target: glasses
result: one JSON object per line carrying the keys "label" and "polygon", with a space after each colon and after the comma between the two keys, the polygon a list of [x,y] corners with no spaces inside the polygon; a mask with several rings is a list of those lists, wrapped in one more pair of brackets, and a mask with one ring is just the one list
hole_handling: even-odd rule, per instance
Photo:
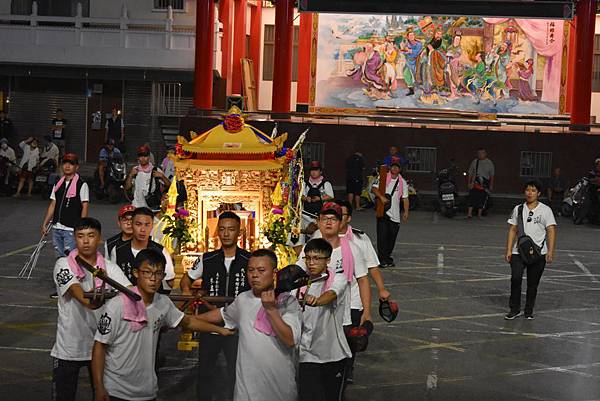
{"label": "glasses", "polygon": [[328,259],[328,257],[320,256],[304,256],[303,259],[305,262],[310,263],[315,263],[319,261],[320,260],[324,260]]}
{"label": "glasses", "polygon": [[165,274],[165,272],[161,271],[155,271],[143,270],[139,270],[143,277],[147,279],[154,278],[160,279],[164,278]]}
{"label": "glasses", "polygon": [[532,221],[533,213],[534,215],[533,211],[529,211],[528,217],[527,221],[528,223]]}
{"label": "glasses", "polygon": [[338,221],[340,220],[336,217],[335,216],[331,217],[320,217],[320,221],[324,223],[328,223],[331,222],[333,223]]}

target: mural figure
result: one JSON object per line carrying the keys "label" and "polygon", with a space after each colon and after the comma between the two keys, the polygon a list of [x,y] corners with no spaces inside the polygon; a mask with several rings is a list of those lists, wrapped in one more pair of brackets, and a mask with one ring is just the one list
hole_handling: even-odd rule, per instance
{"label": "mural figure", "polygon": [[408,91],[407,96],[411,96],[415,94],[414,89],[416,81],[417,71],[417,61],[423,49],[423,43],[416,39],[415,32],[411,29],[409,29],[406,34],[406,41],[402,42],[402,46],[400,50],[404,55],[406,61],[403,73],[403,77],[407,87],[408,87]]}
{"label": "mural figure", "polygon": [[532,90],[532,85],[531,80],[534,74],[533,66],[534,60],[530,58],[526,60],[525,64],[518,64],[518,74],[519,78],[518,87],[518,96],[521,100],[526,101],[534,101],[538,100],[537,94]]}
{"label": "mural figure", "polygon": [[458,89],[461,85],[463,70],[463,66],[461,60],[462,52],[461,43],[462,35],[460,31],[456,31],[454,34],[451,45],[446,50],[446,65],[445,72],[446,86],[450,89],[451,93],[449,97],[452,99],[457,98],[461,95],[458,91]]}

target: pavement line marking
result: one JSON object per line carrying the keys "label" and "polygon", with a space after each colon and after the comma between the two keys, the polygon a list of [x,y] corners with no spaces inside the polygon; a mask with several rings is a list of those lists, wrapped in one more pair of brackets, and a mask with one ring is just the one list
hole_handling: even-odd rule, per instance
{"label": "pavement line marking", "polygon": [[0,258],[4,258],[7,257],[12,256],[21,252],[23,252],[34,248],[39,244],[34,244],[12,251],[10,251],[1,255],[0,254]]}
{"label": "pavement line marking", "polygon": [[[14,276],[8,276],[0,275],[0,278],[5,279],[20,279],[27,280],[27,278],[26,277]],[[33,275],[29,278],[35,278],[35,276]]]}
{"label": "pavement line marking", "polygon": [[0,307],[8,307],[34,309],[47,309],[54,310],[59,309],[55,306],[49,306],[33,305],[13,304],[0,304]]}
{"label": "pavement line marking", "polygon": [[47,353],[51,351],[51,349],[37,348],[16,347],[6,346],[0,346],[0,350],[18,351],[33,352],[42,352]]}
{"label": "pavement line marking", "polygon": [[594,274],[592,274],[590,270],[580,261],[577,259],[575,259],[575,255],[569,253],[569,257],[571,257],[574,264],[582,270],[586,275],[590,277],[590,278],[593,282],[598,283],[599,281]]}
{"label": "pavement line marking", "polygon": [[[504,246],[479,245],[453,244],[444,244],[445,246],[452,247],[464,248],[491,249],[500,249],[504,250],[507,248]],[[440,243],[434,243],[412,242],[396,242],[397,245],[418,246],[423,246],[438,247]],[[600,251],[588,250],[566,249],[558,249],[554,251],[557,252],[583,253],[600,254]]]}
{"label": "pavement line marking", "polygon": [[437,267],[438,269],[437,274],[443,274],[442,268],[443,269],[444,267],[444,255],[443,250],[444,252],[444,246],[440,246],[438,249],[437,260]]}

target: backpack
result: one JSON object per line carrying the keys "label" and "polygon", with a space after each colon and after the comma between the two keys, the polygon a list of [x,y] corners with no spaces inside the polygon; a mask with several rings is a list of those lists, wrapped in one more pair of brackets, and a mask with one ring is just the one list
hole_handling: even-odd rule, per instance
{"label": "backpack", "polygon": [[518,209],[518,230],[517,247],[519,254],[525,265],[534,265],[538,263],[543,259],[544,255],[542,255],[541,251],[543,247],[543,242],[541,247],[536,244],[531,237],[525,234],[524,229],[523,205],[520,205]]}
{"label": "backpack", "polygon": [[157,168],[155,166],[152,171],[152,175],[149,182],[148,193],[145,197],[145,200],[149,208],[153,211],[160,210],[161,206],[161,200],[162,196],[161,185],[158,178],[155,178],[153,175]]}

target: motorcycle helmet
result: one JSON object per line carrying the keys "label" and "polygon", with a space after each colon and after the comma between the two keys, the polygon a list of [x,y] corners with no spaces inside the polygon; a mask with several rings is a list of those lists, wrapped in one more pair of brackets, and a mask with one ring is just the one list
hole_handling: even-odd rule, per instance
{"label": "motorcycle helmet", "polygon": [[275,290],[276,296],[284,292],[289,292],[295,289],[300,288],[308,284],[309,279],[309,275],[298,265],[293,264],[285,267],[277,271],[276,276],[276,281]]}
{"label": "motorcycle helmet", "polygon": [[347,336],[347,341],[353,353],[362,352],[367,349],[369,337],[373,330],[373,326],[372,322],[367,320],[360,326],[351,327],[348,331]]}
{"label": "motorcycle helmet", "polygon": [[390,301],[384,301],[380,300],[379,311],[381,318],[387,322],[391,322],[395,320],[398,314],[398,306],[396,302]]}

